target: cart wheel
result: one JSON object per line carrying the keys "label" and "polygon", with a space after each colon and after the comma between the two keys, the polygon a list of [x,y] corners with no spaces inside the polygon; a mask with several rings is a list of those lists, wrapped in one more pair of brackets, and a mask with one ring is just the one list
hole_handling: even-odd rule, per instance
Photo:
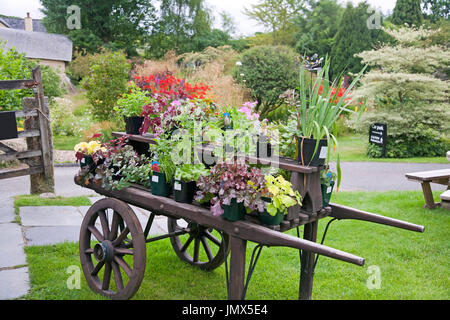
{"label": "cart wheel", "polygon": [[[227,234],[218,232],[214,229],[205,227],[193,222],[182,219],[176,219],[168,217],[168,229],[169,233],[182,230],[187,231],[187,235],[170,237],[170,240],[175,252],[180,259],[203,270],[209,271],[217,268],[223,263],[229,252],[229,237]],[[204,250],[200,250],[200,244],[203,249]]]}
{"label": "cart wheel", "polygon": [[79,248],[81,264],[87,283],[93,291],[113,299],[129,299],[137,292],[144,277],[146,261],[146,245],[144,235],[140,223],[132,209],[125,203],[117,199],[107,198],[98,201],[90,207],[83,220],[80,232]]}

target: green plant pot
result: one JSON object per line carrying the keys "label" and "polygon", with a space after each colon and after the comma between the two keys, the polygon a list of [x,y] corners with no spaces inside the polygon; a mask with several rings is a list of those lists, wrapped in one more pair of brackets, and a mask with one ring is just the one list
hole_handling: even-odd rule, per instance
{"label": "green plant pot", "polygon": [[[279,225],[284,219],[284,214],[281,212],[279,210],[275,216],[270,215],[265,209],[265,211],[261,213],[260,211],[258,214],[258,218],[261,224],[266,225]],[[269,203],[271,202],[271,198],[263,197],[262,200]]]}
{"label": "green plant pot", "polygon": [[331,181],[329,188],[327,185],[323,184],[321,184],[322,194],[322,203],[323,207],[327,207],[329,204],[334,186],[334,181]]}
{"label": "green plant pot", "polygon": [[171,194],[172,188],[169,182],[168,184],[164,173],[158,172],[153,172],[153,175],[150,176],[151,186],[151,191],[153,195],[167,197]]}
{"label": "green plant pot", "polygon": [[237,199],[232,199],[230,205],[222,205],[224,212],[222,215],[222,218],[229,221],[236,221],[243,220],[245,216],[246,211],[244,206],[243,203],[239,203],[235,200]]}

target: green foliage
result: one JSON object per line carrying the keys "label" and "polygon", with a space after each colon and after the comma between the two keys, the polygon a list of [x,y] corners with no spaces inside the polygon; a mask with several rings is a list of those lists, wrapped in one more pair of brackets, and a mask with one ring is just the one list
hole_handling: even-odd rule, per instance
{"label": "green foliage", "polygon": [[421,0],[397,0],[394,9],[393,14],[391,19],[392,23],[399,25],[403,25],[405,24],[419,26],[423,23],[423,16],[421,10]]}
{"label": "green foliage", "polygon": [[361,58],[354,56],[355,54],[372,48],[374,43],[380,40],[382,41],[386,40],[383,30],[372,29],[367,28],[367,21],[369,17],[370,7],[364,2],[355,7],[349,2],[346,7],[339,23],[339,27],[334,39],[334,43],[331,51],[332,63],[331,74],[334,78],[343,72],[348,73],[358,73],[362,69]]}
{"label": "green foliage", "polygon": [[80,83],[81,80],[89,74],[91,61],[96,54],[90,54],[85,52],[75,51],[73,54],[73,58],[66,69],[66,73],[72,82],[76,84]]}
{"label": "green foliage", "polygon": [[425,14],[426,18],[434,22],[435,22],[441,19],[443,20],[449,18],[450,7],[450,3],[446,0],[421,0],[421,2],[423,10],[425,10]]}
{"label": "green foliage", "polygon": [[97,54],[89,63],[90,71],[88,76],[84,78],[81,84],[86,90],[86,95],[92,108],[92,114],[96,120],[108,120],[114,117],[114,107],[119,97],[126,92],[127,84],[131,67],[124,54],[120,52],[105,51],[101,54]]}
{"label": "green foliage", "polygon": [[[45,16],[43,23],[46,28],[49,32],[68,35],[72,39],[75,48],[81,49],[85,49],[89,52],[97,52],[101,46],[108,46],[115,49],[125,49],[129,55],[137,52],[135,48],[148,32],[155,18],[155,9],[152,2],[147,0],[105,0],[101,1],[93,0],[41,0],[42,10]],[[67,20],[72,13],[67,13],[67,8],[72,5],[78,5],[81,9],[81,29],[77,30],[71,30],[67,28]]]}
{"label": "green foliage", "polygon": [[241,84],[250,89],[252,98],[258,101],[256,109],[263,119],[268,113],[281,105],[283,101],[280,97],[285,91],[296,87],[298,79],[298,66],[296,60],[296,54],[291,48],[284,46],[261,46],[251,48],[243,52],[241,59],[242,66],[236,66],[233,70],[233,77]]}
{"label": "green foliage", "polygon": [[316,53],[321,57],[325,57],[326,55],[330,55],[334,41],[334,37],[338,30],[341,17],[344,10],[336,0],[320,0],[318,1],[311,1],[311,6],[306,10],[305,14],[298,17],[296,22],[298,30],[295,36],[296,43],[295,47],[297,52],[302,55],[310,56]]}
{"label": "green foliage", "polygon": [[[4,47],[4,43],[0,42],[0,80],[8,80],[31,79],[31,70],[36,67],[39,63],[27,59],[24,54],[19,54],[15,48],[6,51]],[[52,69],[48,66],[41,66],[41,70],[44,93],[49,99],[49,103],[56,97],[60,96],[64,93],[64,89],[61,86],[60,76]],[[0,90],[0,110],[17,110],[22,108],[22,98],[29,96],[33,96],[32,90]]]}
{"label": "green foliage", "polygon": [[135,117],[139,116],[142,112],[142,107],[150,102],[150,98],[138,87],[132,82],[129,88],[128,92],[124,93],[121,97],[117,102],[117,106],[113,107],[117,114],[126,117]]}
{"label": "green foliage", "polygon": [[[436,104],[425,107],[420,104],[414,106],[410,105],[407,109],[401,105],[363,114],[359,122],[355,127],[360,132],[368,132],[368,129],[372,123],[386,123],[388,128],[386,156],[390,158],[400,158],[445,156],[446,151],[450,150],[450,125],[448,121],[450,118],[450,109],[445,105]],[[369,157],[377,158],[381,157],[381,147],[374,146],[369,144],[367,153]]]}
{"label": "green foliage", "polygon": [[301,197],[298,191],[294,191],[292,188],[292,184],[281,176],[275,177],[271,175],[264,176],[265,181],[265,185],[269,194],[271,198],[271,202],[267,204],[267,211],[270,215],[275,216],[279,212],[287,215],[288,208],[295,205],[301,205]]}
{"label": "green foliage", "polygon": [[209,175],[209,171],[202,162],[198,164],[184,164],[180,167],[177,168],[175,174],[174,178],[178,180],[184,182],[197,181],[200,177]]}

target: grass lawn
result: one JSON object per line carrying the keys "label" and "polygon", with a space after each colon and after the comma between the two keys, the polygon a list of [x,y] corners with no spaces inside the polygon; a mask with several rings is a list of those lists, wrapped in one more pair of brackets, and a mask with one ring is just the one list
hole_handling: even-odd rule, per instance
{"label": "grass lawn", "polygon": [[[368,137],[362,135],[355,134],[351,135],[346,135],[338,138],[339,145],[340,149],[340,153],[341,161],[352,162],[362,162],[366,161],[377,162],[394,162],[417,163],[449,163],[444,154],[442,157],[427,157],[405,158],[400,158],[396,159],[390,158],[368,158],[366,154],[367,147],[368,143]],[[336,155],[332,153],[332,160],[336,160]]]}
{"label": "grass lawn", "polygon": [[54,149],[57,150],[70,150],[70,151],[74,150],[75,145],[82,141],[82,138],[77,136],[68,136],[54,135],[53,137],[53,141]]}
{"label": "grass lawn", "polygon": [[[408,192],[377,193],[349,192],[333,195],[332,201],[422,225],[426,228],[424,234],[358,221],[334,221],[330,228],[324,244],[366,258],[366,265],[361,267],[324,257],[320,257],[315,273],[313,299],[450,299],[449,261],[450,219],[449,211],[443,209],[427,210],[422,208],[424,201],[422,192]],[[147,244],[147,265],[144,281],[134,299],[159,299],[163,300],[184,299],[204,300],[213,299],[226,299],[226,286],[223,266],[211,272],[205,272],[192,267],[178,259],[173,250],[168,239]],[[71,274],[66,271],[69,266],[80,266],[77,244],[65,243],[51,246],[27,247],[26,251],[29,268],[31,291],[24,299],[104,299],[89,289],[81,272],[81,289],[68,290],[67,281]],[[298,251],[288,248],[274,248],[263,249],[248,289],[247,299],[256,299],[295,300],[298,296],[299,266]],[[380,289],[368,289],[366,284],[371,275],[367,272],[372,265],[379,268],[381,279]],[[249,242],[247,254],[247,267],[255,244]],[[320,223],[318,238],[321,239],[327,218]],[[291,230],[290,234],[295,235],[295,230]]]}

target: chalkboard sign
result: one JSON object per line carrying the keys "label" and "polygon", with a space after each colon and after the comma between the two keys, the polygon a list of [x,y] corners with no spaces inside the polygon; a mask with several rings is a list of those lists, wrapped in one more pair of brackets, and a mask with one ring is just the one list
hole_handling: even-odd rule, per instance
{"label": "chalkboard sign", "polygon": [[383,158],[385,155],[387,140],[387,124],[375,123],[371,125],[369,133],[369,142],[376,145],[383,147]]}
{"label": "chalkboard sign", "polygon": [[15,112],[0,112],[0,140],[13,139],[17,138],[18,136],[16,119]]}

